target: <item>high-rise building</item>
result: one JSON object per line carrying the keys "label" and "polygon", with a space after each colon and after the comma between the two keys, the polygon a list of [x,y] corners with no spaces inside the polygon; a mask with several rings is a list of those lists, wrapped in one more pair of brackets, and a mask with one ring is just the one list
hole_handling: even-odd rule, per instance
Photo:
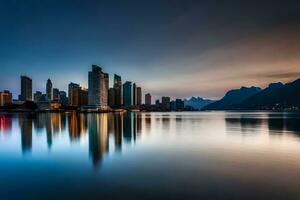
{"label": "high-rise building", "polygon": [[151,94],[149,93],[148,92],[145,96],[145,105],[146,105],[150,106],[151,104]]}
{"label": "high-rise building", "polygon": [[126,106],[132,106],[133,104],[133,99],[132,84],[130,81],[126,81],[123,85],[123,105]]}
{"label": "high-rise building", "polygon": [[53,100],[53,94],[52,87],[52,83],[50,79],[48,79],[46,85],[46,93],[48,100],[49,101]]}
{"label": "high-rise building", "polygon": [[59,91],[59,96],[60,102],[62,106],[63,107],[67,107],[68,103],[68,100],[67,95],[65,91]]}
{"label": "high-rise building", "polygon": [[133,101],[133,105],[137,105],[137,88],[136,83],[133,83],[132,87],[132,91],[133,95],[132,94]]}
{"label": "high-rise building", "polygon": [[110,107],[115,107],[116,103],[115,105],[115,89],[114,88],[110,88],[108,94],[109,98],[108,96],[109,100],[108,98],[108,103]]}
{"label": "high-rise building", "polygon": [[155,102],[156,107],[157,106],[160,106],[160,100],[158,98]]}
{"label": "high-rise building", "polygon": [[93,106],[93,107],[106,109],[108,105],[108,94],[109,82],[109,78],[108,74],[103,72],[101,67],[100,67],[96,65],[92,65],[92,71],[89,71],[88,80],[88,102],[89,106]]}
{"label": "high-rise building", "polygon": [[2,91],[4,92],[0,92],[0,106],[4,106],[10,104],[12,104],[12,93],[11,93],[7,90]]}
{"label": "high-rise building", "polygon": [[88,90],[84,88],[81,88],[80,86],[79,95],[79,106],[88,105]]}
{"label": "high-rise building", "polygon": [[58,88],[53,88],[53,100],[55,101],[59,101],[60,99],[60,93]]}
{"label": "high-rise building", "polygon": [[32,79],[26,76],[21,76],[21,94],[19,96],[19,100],[24,101],[32,101]]}
{"label": "high-rise building", "polygon": [[121,76],[120,76],[116,74],[114,74],[114,85],[113,85],[115,96],[115,106],[120,107],[122,104],[122,85]]}
{"label": "high-rise building", "polygon": [[41,101],[42,93],[43,92],[37,91],[34,93],[34,102],[40,102]]}
{"label": "high-rise building", "polygon": [[142,92],[141,87],[137,87],[136,92],[137,96],[136,94],[137,98],[136,96],[137,101],[137,105],[141,105],[142,103]]}
{"label": "high-rise building", "polygon": [[176,111],[176,103],[173,99],[170,103],[170,110],[172,111]]}
{"label": "high-rise building", "polygon": [[163,110],[167,111],[170,110],[170,97],[162,97],[162,102],[161,106]]}
{"label": "high-rise building", "polygon": [[81,88],[80,88],[79,84],[73,83],[71,82],[68,87],[68,91],[69,103],[70,106],[79,106],[79,93]]}
{"label": "high-rise building", "polygon": [[175,100],[176,110],[179,111],[183,111],[184,109],[184,101],[181,99],[177,99]]}
{"label": "high-rise building", "polygon": [[74,83],[70,83],[69,86],[69,105],[75,107],[83,106],[88,104],[88,90],[86,89],[82,89],[79,84]]}

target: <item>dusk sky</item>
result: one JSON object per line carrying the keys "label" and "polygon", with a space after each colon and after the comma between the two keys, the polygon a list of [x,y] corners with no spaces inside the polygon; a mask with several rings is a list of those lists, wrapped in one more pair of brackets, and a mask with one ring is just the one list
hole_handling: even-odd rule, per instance
{"label": "dusk sky", "polygon": [[223,0],[191,1],[157,1],[153,0],[143,1],[64,1],[60,0],[38,1],[22,1],[9,0],[0,2],[0,70],[0,90],[8,89],[12,91],[15,98],[20,92],[20,75],[25,74],[33,79],[33,91],[38,90],[45,92],[45,85],[48,78],[52,80],[53,86],[66,91],[68,83],[72,81],[87,87],[87,76],[92,64],[101,65],[104,71],[109,73],[112,82],[114,72],[121,75],[124,83],[127,79],[135,82],[143,88],[143,92],[149,92],[156,97],[164,95],[181,98],[193,96],[216,99],[222,97],[227,90],[244,86],[257,86],[264,87],[271,82],[288,82],[300,77],[300,4],[295,1],[230,1]]}

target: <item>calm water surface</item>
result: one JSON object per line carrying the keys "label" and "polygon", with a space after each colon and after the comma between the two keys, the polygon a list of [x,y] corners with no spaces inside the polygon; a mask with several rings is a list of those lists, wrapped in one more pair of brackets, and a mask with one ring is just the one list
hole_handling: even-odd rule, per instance
{"label": "calm water surface", "polygon": [[230,112],[188,112],[186,113],[134,113],[112,114],[78,114],[74,113],[60,114],[56,113],[32,114],[10,114],[0,113],[0,199],[57,199],[78,198],[93,199],[101,197],[105,199],[300,199],[300,114],[294,113],[279,113],[257,112],[242,113]]}

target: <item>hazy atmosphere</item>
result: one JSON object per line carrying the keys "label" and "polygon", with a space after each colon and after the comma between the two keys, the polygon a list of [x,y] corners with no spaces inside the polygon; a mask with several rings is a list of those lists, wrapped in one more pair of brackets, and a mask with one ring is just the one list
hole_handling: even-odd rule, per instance
{"label": "hazy atmosphere", "polygon": [[38,90],[44,91],[46,80],[51,77],[54,86],[66,91],[69,81],[78,82],[87,88],[87,72],[93,64],[97,64],[110,74],[111,83],[113,73],[121,74],[123,80],[131,80],[137,82],[145,92],[150,92],[155,98],[164,95],[182,98],[193,96],[216,99],[222,97],[227,90],[252,85],[263,87],[274,81],[290,82],[300,76],[300,22],[300,4],[295,1],[287,1],[283,4],[276,1],[221,1],[216,0],[202,1],[126,1],[90,1],[86,4],[82,1],[34,1],[10,1],[2,2],[0,8],[0,24],[1,28],[0,47],[0,90],[9,89],[16,97],[20,90],[19,75],[24,74],[33,78],[33,91]]}

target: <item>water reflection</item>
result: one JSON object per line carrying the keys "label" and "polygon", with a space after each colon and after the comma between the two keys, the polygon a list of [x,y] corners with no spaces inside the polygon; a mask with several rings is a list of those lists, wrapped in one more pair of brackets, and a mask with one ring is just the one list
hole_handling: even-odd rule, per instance
{"label": "water reflection", "polygon": [[255,133],[259,133],[259,129],[263,130],[268,130],[270,135],[282,135],[286,133],[290,133],[300,137],[300,115],[296,113],[260,113],[255,116],[252,114],[247,114],[235,115],[229,114],[225,115],[226,128],[229,133],[240,133],[244,134]]}
{"label": "water reflection", "polygon": [[[100,114],[88,114],[68,113],[64,114],[58,113],[23,114],[14,114],[16,115],[4,114],[0,114],[0,133],[5,133],[7,134],[12,132],[13,118],[19,119],[17,124],[20,131],[21,139],[21,148],[23,153],[31,152],[32,148],[33,132],[40,136],[45,136],[46,140],[47,146],[50,149],[55,141],[57,136],[64,133],[68,133],[68,138],[71,143],[79,141],[87,136],[88,138],[88,146],[89,154],[94,165],[97,166],[101,161],[106,153],[110,151],[109,135],[111,135],[114,142],[110,145],[114,145],[112,149],[118,152],[122,151],[123,142],[129,144],[133,144],[142,133],[142,117],[140,113],[127,112],[127,113],[110,114],[106,113]],[[146,124],[150,124],[149,118],[146,119]],[[58,136],[56,140],[60,140]]]}
{"label": "water reflection", "polygon": [[261,131],[266,131],[271,136],[287,134],[293,134],[300,137],[300,114],[272,113],[258,113],[254,114],[244,113],[237,114],[227,113],[222,114],[212,117],[206,114],[199,117],[194,117],[193,115],[179,114],[172,115],[163,113],[154,115],[146,113],[125,112],[127,113],[117,113],[89,114],[67,113],[66,114],[56,113],[24,114],[0,114],[0,133],[11,134],[13,126],[15,120],[20,131],[21,149],[23,153],[31,152],[33,143],[33,134],[45,137],[46,145],[50,150],[57,139],[61,140],[60,134],[67,136],[69,142],[78,144],[81,141],[88,141],[87,148],[89,156],[95,166],[100,165],[105,156],[109,151],[114,152],[121,152],[124,145],[129,146],[134,145],[139,138],[144,133],[148,135],[152,129],[161,129],[163,134],[172,131],[184,131],[187,126],[191,127],[200,125],[203,126],[219,120],[226,123],[226,133],[231,134],[251,135],[255,136],[261,133]]}
{"label": "water reflection", "polygon": [[86,115],[82,114],[79,114],[74,112],[68,115],[68,122],[69,134],[70,140],[74,141],[78,140],[86,134],[87,130],[87,119]]}
{"label": "water reflection", "polygon": [[0,133],[7,134],[11,133],[12,127],[12,117],[14,117],[10,114],[2,114],[4,115],[0,115]]}
{"label": "water reflection", "polygon": [[32,147],[32,133],[33,117],[35,117],[31,114],[23,114],[19,116],[19,124],[21,135],[21,148],[23,153],[26,153],[31,151]]}

